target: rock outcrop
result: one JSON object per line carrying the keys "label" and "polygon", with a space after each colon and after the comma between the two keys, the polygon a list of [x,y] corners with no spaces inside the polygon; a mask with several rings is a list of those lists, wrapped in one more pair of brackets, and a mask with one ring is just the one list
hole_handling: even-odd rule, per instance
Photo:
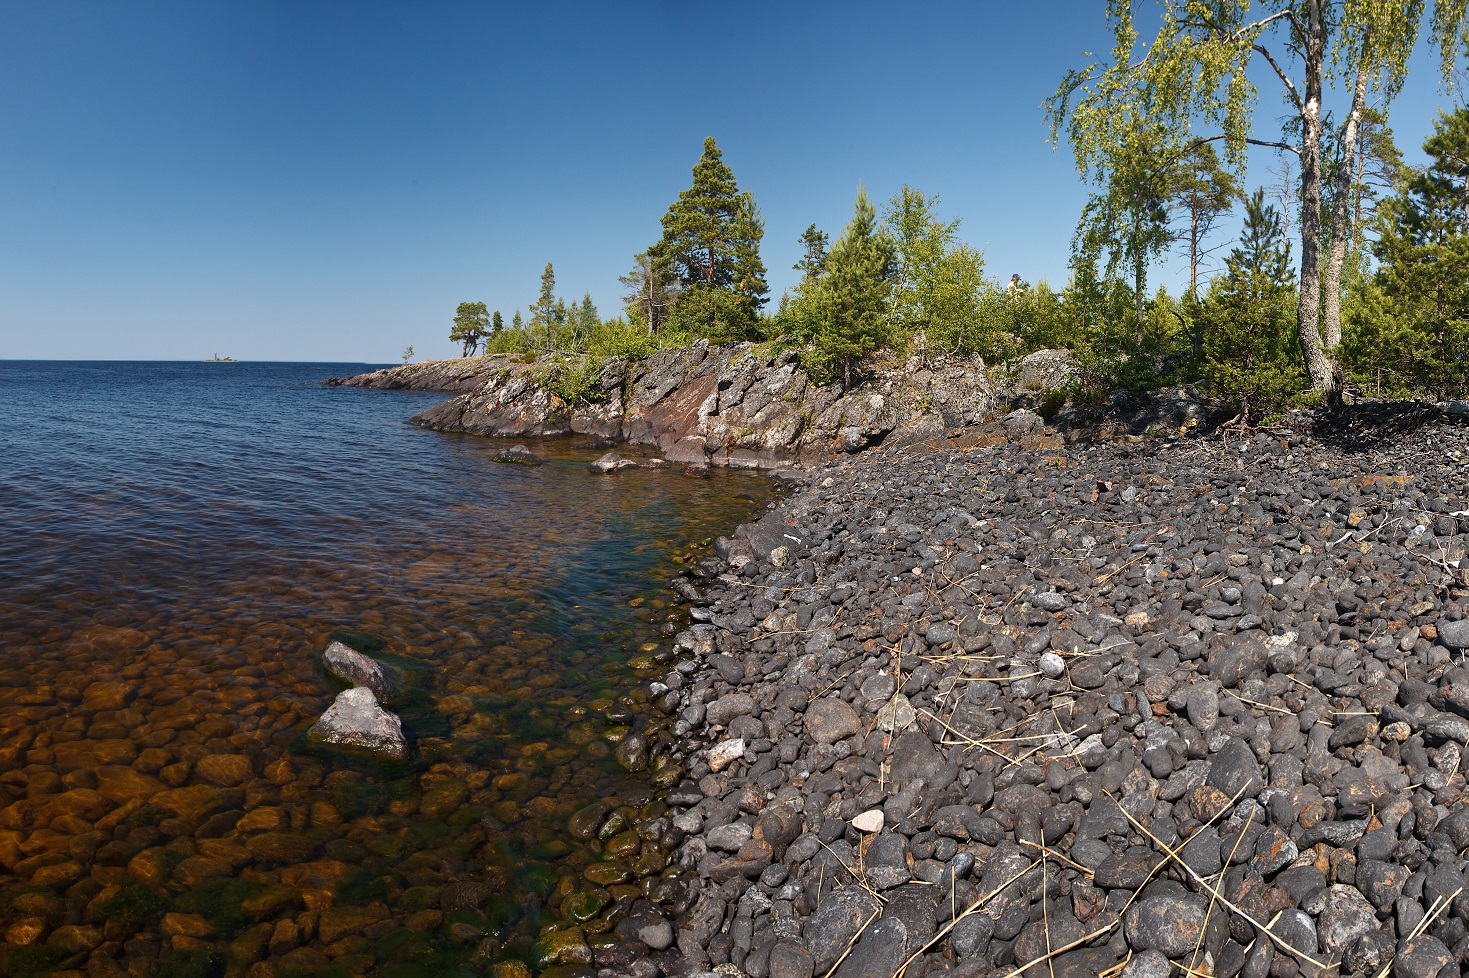
{"label": "rock outcrop", "polygon": [[714,346],[702,341],[687,347],[662,351],[644,361],[608,360],[592,384],[590,398],[571,405],[553,390],[557,363],[551,358],[526,363],[523,357],[497,356],[419,364],[328,382],[356,386],[455,392],[455,397],[412,418],[413,423],[436,430],[511,437],[549,437],[578,434],[656,448],[672,463],[764,468],[820,459],[840,451],[855,452],[882,442],[908,443],[926,440],[991,415],[999,402],[982,361],[955,361],[931,368],[913,365],[883,369],[845,392],[840,385],[817,385],[808,378],[792,352],[769,354],[748,343]]}

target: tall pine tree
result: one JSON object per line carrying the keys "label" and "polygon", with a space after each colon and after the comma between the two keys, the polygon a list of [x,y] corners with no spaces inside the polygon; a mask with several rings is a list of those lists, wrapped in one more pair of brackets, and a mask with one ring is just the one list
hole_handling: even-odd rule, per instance
{"label": "tall pine tree", "polygon": [[540,290],[537,300],[532,306],[529,324],[530,344],[534,347],[549,349],[553,347],[564,318],[564,304],[559,303],[555,295],[555,275],[552,262],[548,262],[543,271]]}
{"label": "tall pine tree", "polygon": [[768,292],[759,248],[764,226],[751,195],[741,192],[713,137],[707,137],[701,158],[693,169],[693,186],[682,192],[662,219],[663,237],[649,252],[654,262],[665,262],[684,286],[672,308],[672,319],[682,328],[716,338],[742,338],[752,334]]}

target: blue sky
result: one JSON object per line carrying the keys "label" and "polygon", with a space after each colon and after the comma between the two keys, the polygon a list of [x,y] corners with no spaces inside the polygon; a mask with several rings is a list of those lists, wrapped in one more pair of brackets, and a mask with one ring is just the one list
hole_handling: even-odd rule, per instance
{"label": "blue sky", "polygon": [[[659,237],[659,217],[688,182],[705,135],[715,136],[742,187],[753,191],[767,222],[764,251],[773,297],[795,281],[799,234],[813,221],[834,236],[847,219],[859,182],[882,201],[905,183],[942,196],[941,214],[963,218],[962,235],[985,253],[990,274],[1065,284],[1070,235],[1087,190],[1075,176],[1069,148],[1052,151],[1040,106],[1068,68],[1108,46],[1101,2],[795,3],[610,2],[553,4],[437,3],[33,3],[0,0],[0,358],[197,359],[217,352],[245,359],[395,361],[410,342],[420,358],[454,354],[446,334],[457,302],[479,299],[509,315],[532,302],[547,260],[568,299],[589,291],[605,316],[617,311],[631,257]],[[1400,145],[1413,156],[1441,102],[1434,65],[1425,57],[1392,114]],[[1154,276],[1175,291],[1185,276],[1175,264]],[[1277,114],[1274,90],[1264,91],[1261,118]],[[1251,166],[1250,183],[1266,181],[1266,159]]]}

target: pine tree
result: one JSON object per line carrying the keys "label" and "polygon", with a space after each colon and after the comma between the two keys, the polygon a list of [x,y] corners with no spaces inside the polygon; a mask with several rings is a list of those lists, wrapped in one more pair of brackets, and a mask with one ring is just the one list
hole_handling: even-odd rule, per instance
{"label": "pine tree", "polygon": [[894,268],[894,247],[889,237],[877,227],[876,212],[864,189],[859,187],[852,218],[827,257],[826,272],[810,296],[815,308],[812,348],[806,361],[819,377],[842,377],[844,388],[851,388],[853,366],[881,347],[887,338],[886,315]]}
{"label": "pine tree", "polygon": [[758,250],[764,227],[752,197],[741,192],[713,137],[705,138],[703,154],[693,169],[693,185],[679,196],[662,219],[663,237],[648,253],[655,262],[665,262],[684,286],[673,308],[673,316],[689,329],[717,337],[749,335],[769,292]]}
{"label": "pine tree", "polygon": [[543,271],[540,292],[536,301],[531,308],[531,316],[529,324],[532,345],[547,349],[553,346],[559,326],[555,288],[555,275],[552,263],[548,262]]}
{"label": "pine tree", "polygon": [[[1407,178],[1398,194],[1382,203],[1378,219],[1379,236],[1372,249],[1379,261],[1378,283],[1387,298],[1395,300],[1386,312],[1393,324],[1371,324],[1367,330],[1359,330],[1352,343],[1352,362],[1359,367],[1388,367],[1406,386],[1441,397],[1469,384],[1469,367],[1462,358],[1469,341],[1469,108],[1439,115],[1432,135],[1422,144],[1430,164]],[[1379,334],[1376,343],[1363,343],[1373,331]]]}
{"label": "pine tree", "polygon": [[634,256],[635,265],[633,270],[618,280],[629,289],[623,298],[630,322],[642,320],[646,325],[648,336],[654,336],[666,321],[683,285],[672,271],[667,260],[657,257],[655,248],[651,248]]}
{"label": "pine tree", "polygon": [[449,337],[450,341],[462,344],[462,356],[469,356],[475,352],[481,339],[488,335],[489,316],[484,302],[463,302],[458,305]]}
{"label": "pine tree", "polygon": [[803,258],[794,265],[793,269],[803,272],[803,282],[819,278],[824,270],[829,247],[829,238],[812,223],[799,239],[804,248]]}
{"label": "pine tree", "polygon": [[491,324],[491,336],[498,335],[503,332],[505,325],[500,311],[496,310],[493,314]]}
{"label": "pine tree", "polygon": [[1265,203],[1264,189],[1257,189],[1246,203],[1245,221],[1238,244],[1225,259],[1226,273],[1213,281],[1200,311],[1205,323],[1203,371],[1215,395],[1230,401],[1239,411],[1238,419],[1243,425],[1281,406],[1304,377],[1292,335],[1297,297],[1288,244],[1284,239],[1280,218],[1274,207]]}

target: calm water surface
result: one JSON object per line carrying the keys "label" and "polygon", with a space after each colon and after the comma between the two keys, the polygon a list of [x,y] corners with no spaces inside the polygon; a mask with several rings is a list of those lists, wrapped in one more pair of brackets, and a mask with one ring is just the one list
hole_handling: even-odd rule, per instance
{"label": "calm water surface", "polygon": [[[645,875],[661,863],[653,845],[623,838],[617,854],[566,832],[567,815],[595,798],[614,797],[630,817],[657,811],[646,782],[624,774],[611,756],[628,716],[648,711],[634,668],[669,615],[662,584],[705,540],[753,514],[769,495],[765,478],[725,472],[703,481],[660,470],[596,478],[585,469],[595,450],[571,443],[531,443],[550,463],[535,469],[492,462],[505,443],[425,432],[402,422],[443,396],[321,387],[321,378],[367,370],[352,364],[0,363],[0,928],[0,974],[483,974],[497,961],[534,957],[530,942],[572,892],[630,895],[639,881],[590,886],[583,871],[618,861]],[[365,634],[414,676],[418,692],[400,711],[414,747],[410,762],[384,765],[317,750],[303,735],[339,689],[321,674],[318,654],[336,628]]]}

